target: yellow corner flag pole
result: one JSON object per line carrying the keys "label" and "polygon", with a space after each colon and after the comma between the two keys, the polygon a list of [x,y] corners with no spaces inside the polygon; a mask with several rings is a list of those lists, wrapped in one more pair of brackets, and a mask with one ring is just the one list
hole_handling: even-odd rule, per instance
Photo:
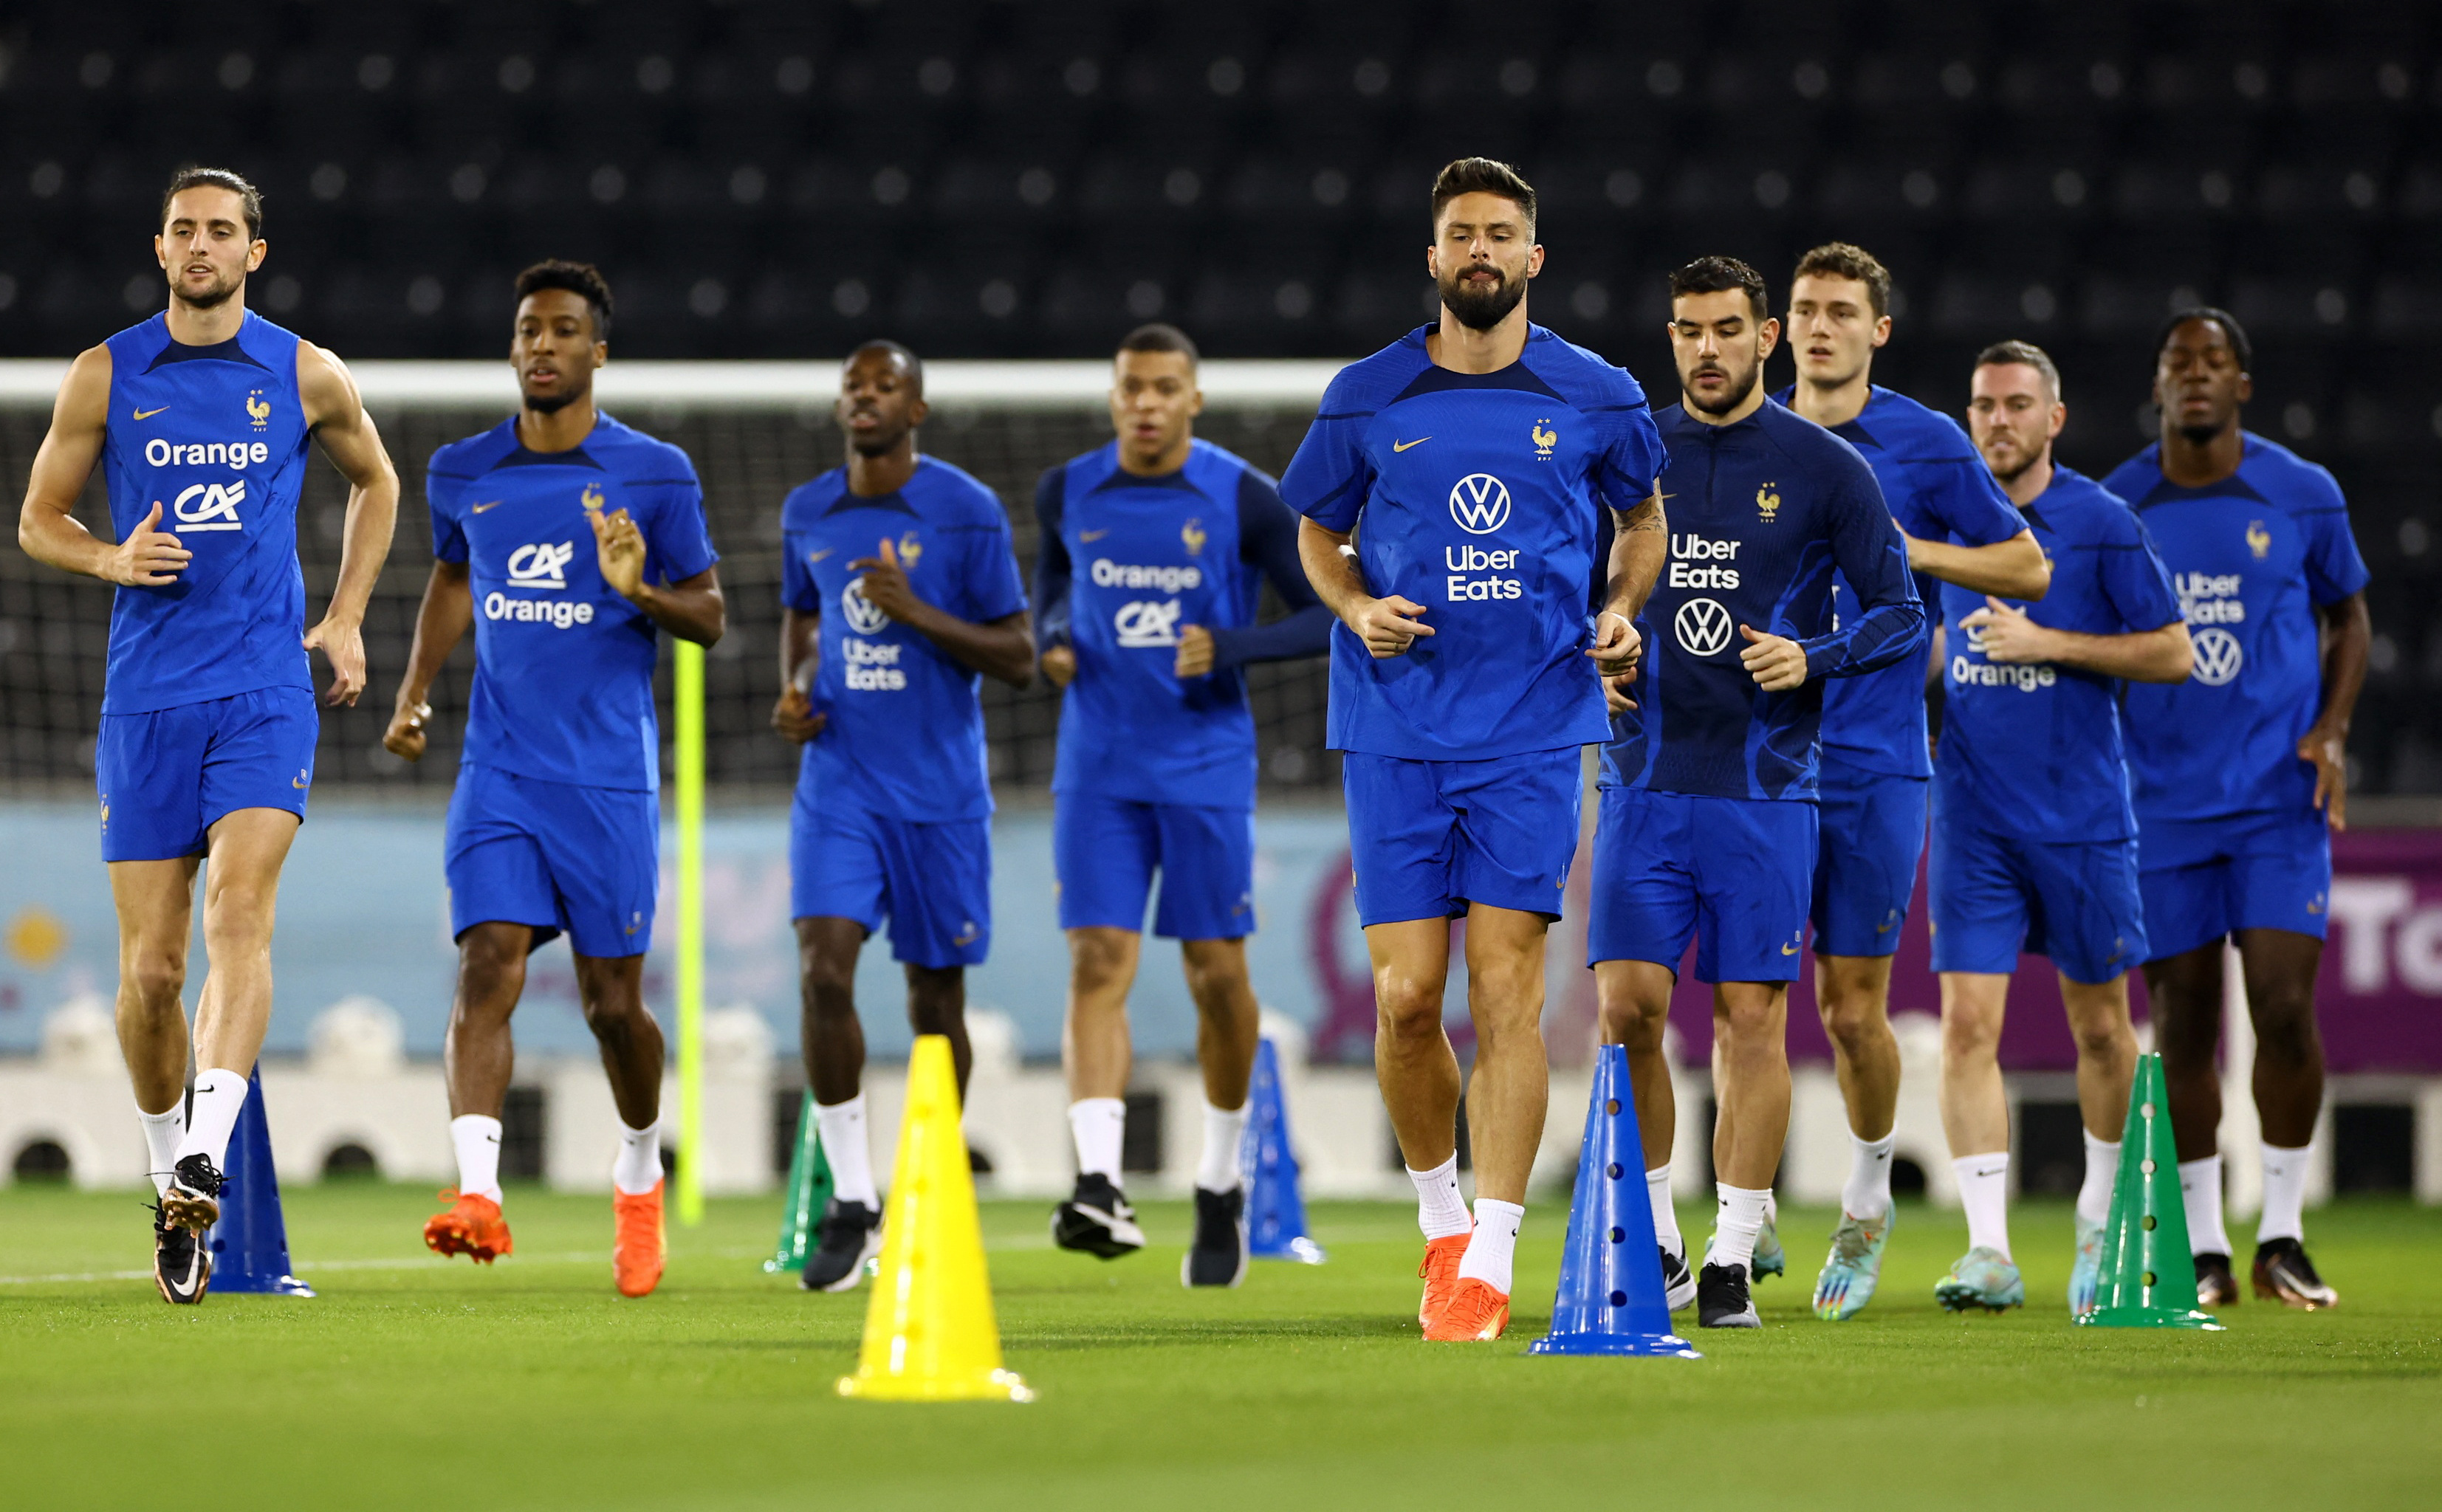
{"label": "yellow corner flag pole", "polygon": [[681,1223],[691,1227],[701,1224],[703,1214],[702,1173],[703,956],[702,867],[704,772],[704,650],[692,641],[679,640],[676,645],[675,688],[678,846],[677,996],[680,1087],[677,1211]]}

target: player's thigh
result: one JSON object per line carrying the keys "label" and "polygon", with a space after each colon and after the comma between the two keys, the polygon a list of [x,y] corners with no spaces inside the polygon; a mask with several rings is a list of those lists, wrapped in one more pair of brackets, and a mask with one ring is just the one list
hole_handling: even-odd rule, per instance
{"label": "player's thigh", "polygon": [[201,819],[208,831],[225,815],[246,809],[272,809],[304,819],[319,730],[319,715],[312,693],[304,688],[267,688],[214,701],[212,729],[199,772]]}
{"label": "player's thigh", "polygon": [[576,955],[603,961],[643,956],[651,943],[659,876],[659,809],[657,795],[649,792],[584,787],[569,784],[526,782],[543,817],[535,829],[556,892],[557,905]]}
{"label": "player's thigh", "polygon": [[1608,962],[1646,961],[1674,974],[1698,926],[1692,803],[1686,795],[1613,787],[1599,790],[1589,895],[1588,962],[1599,974]]}
{"label": "player's thigh", "polygon": [[1370,924],[1363,927],[1379,1019],[1395,1029],[1440,1032],[1449,960],[1450,928],[1448,919],[1436,917]]}
{"label": "player's thigh", "polygon": [[1817,819],[1814,806],[1805,802],[1694,798],[1689,823],[1702,843],[1694,866],[1698,926],[1697,980],[1716,983],[1785,984],[1796,980],[1805,958],[1804,939],[1812,894]]}
{"label": "player's thigh", "polygon": [[2062,975],[2082,984],[2098,985],[2115,980],[2149,956],[2134,841],[2050,843],[2027,842],[2020,847],[2022,865],[2036,902],[2037,927],[2031,931],[2027,949],[2048,956]]}
{"label": "player's thigh", "polygon": [[1158,831],[1160,882],[1153,931],[1159,937],[1183,940],[1238,939],[1253,932],[1255,922],[1251,895],[1255,848],[1252,809],[1212,808],[1188,805],[1159,805],[1154,813]]}
{"label": "player's thigh", "polygon": [[1441,772],[1448,764],[1348,752],[1342,766],[1358,919],[1362,927],[1452,918],[1464,912],[1464,899],[1457,889],[1458,816],[1442,792]]}
{"label": "player's thigh", "polygon": [[1824,781],[1819,807],[1818,847],[1813,881],[1813,949],[1818,955],[1859,957],[1883,956],[1896,953],[1926,839],[1930,782],[1923,778],[1863,773],[1842,768]]}
{"label": "player's thigh", "polygon": [[940,969],[982,964],[989,953],[991,934],[991,846],[989,819],[923,823],[879,819],[886,874],[885,900],[894,958],[905,965]]}
{"label": "player's thigh", "polygon": [[1442,789],[1458,816],[1455,865],[1458,895],[1470,902],[1556,919],[1561,914],[1569,869],[1578,845],[1583,783],[1580,751],[1570,747],[1487,760],[1446,763]]}
{"label": "player's thigh", "polygon": [[793,920],[829,919],[852,920],[867,935],[879,929],[885,915],[887,874],[881,818],[850,804],[819,802],[800,788],[793,802],[789,828]]}
{"label": "player's thigh", "polygon": [[2014,971],[2031,926],[2031,880],[2019,863],[2014,839],[1992,828],[1945,815],[1934,825],[1928,866],[1928,905],[1931,928],[1931,964],[1937,974],[2009,974]]}
{"label": "player's thigh", "polygon": [[201,856],[191,855],[160,860],[115,861],[106,865],[117,920],[121,973],[147,990],[169,990],[182,978],[191,936],[192,900]]}
{"label": "player's thigh", "polygon": [[2292,815],[2270,816],[2246,829],[2234,842],[2230,876],[2232,931],[2281,931],[2323,940],[2326,938],[2332,868],[2329,831],[2322,815],[2308,810],[2302,818]]}
{"label": "player's thigh", "polygon": [[1053,843],[1059,921],[1062,929],[1107,928],[1141,932],[1156,868],[1160,865],[1160,842],[1155,806],[1070,790],[1055,793]]}
{"label": "player's thigh", "polygon": [[198,704],[136,714],[101,716],[95,756],[102,856],[106,863],[168,861],[201,856],[206,848],[202,774],[211,732],[211,705]]}
{"label": "player's thigh", "polygon": [[462,765],[445,823],[444,865],[453,940],[463,941],[474,925],[495,922],[529,927],[529,950],[559,935],[563,926],[556,891],[537,828],[541,818],[525,801],[513,775],[482,765]]}

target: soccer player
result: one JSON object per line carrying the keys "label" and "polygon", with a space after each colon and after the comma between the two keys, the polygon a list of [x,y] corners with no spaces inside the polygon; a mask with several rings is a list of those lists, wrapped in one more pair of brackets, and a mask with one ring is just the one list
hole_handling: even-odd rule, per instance
{"label": "soccer player", "polygon": [[2056,365],[2039,347],[2007,340],[1980,353],[1971,377],[1970,433],[1995,478],[2032,528],[2052,568],[2048,593],[2032,606],[1946,586],[1935,661],[1946,681],[1943,725],[1937,759],[1928,890],[1943,1025],[1941,1111],[1970,1230],[1970,1248],[1935,1288],[1943,1307],[2000,1309],[2025,1301],[2007,1233],[2008,1106],[1996,1054],[2009,988],[2021,950],[2051,957],[2075,1041],[2087,1166],[2077,1198],[2068,1310],[2079,1317],[2095,1305],[2100,1257],[2136,1056],[2125,976],[2147,953],[2118,702],[2125,683],[2177,683],[2189,674],[2192,649],[2169,576],[2143,527],[2123,502],[2050,455],[2067,418]]}
{"label": "soccer player", "polygon": [[[1818,851],[1812,913],[1817,998],[1851,1127],[1851,1169],[1843,1189],[1842,1214],[1813,1292],[1816,1315],[1830,1321],[1851,1317],[1870,1301],[1892,1220],[1890,1172],[1901,1062],[1887,1016],[1890,972],[1927,835],[1929,768],[1923,646],[1879,672],[1833,683],[1823,689]],[[1955,420],[1870,381],[1872,354],[1890,338],[1890,275],[1859,246],[1833,242],[1805,253],[1793,276],[1788,334],[1797,379],[1779,400],[1859,448],[1906,541],[1910,571],[1978,592],[2040,599],[2050,569],[2025,520],[2004,497]],[[1780,1272],[1782,1252],[1769,1222],[1757,1259],[1758,1275]],[[1845,622],[1856,610],[1847,585],[1834,578],[1833,614]]]}
{"label": "soccer player", "polygon": [[[1658,487],[1670,508],[1667,569],[1645,607],[1648,650],[1635,673],[1609,680],[1615,720],[1603,755],[1589,941],[1604,1042],[1628,1046],[1666,1284],[1674,1308],[1694,1296],[1703,1327],[1760,1327],[1751,1298],[1752,1267],[1786,1137],[1791,1093],[1785,1041],[1787,990],[1801,958],[1815,857],[1818,734],[1828,685],[1912,659],[1925,631],[1905,552],[1872,472],[1853,447],[1764,396],[1759,376],[1779,335],[1761,275],[1735,258],[1700,257],[1670,275],[1670,337],[1683,400],[1657,417],[1668,458]],[[1698,941],[1696,978],[1714,984],[1718,1205],[1715,1230],[1692,1285],[1668,1193],[1675,1105],[1661,1045],[1677,970],[1692,935]],[[1835,567],[1855,594],[1852,612],[1835,617],[1831,601]]]}
{"label": "soccer player", "polygon": [[[1549,1090],[1541,1018],[1544,937],[1559,907],[1578,833],[1581,748],[1608,732],[1597,669],[1625,672],[1638,650],[1631,620],[1661,565],[1662,505],[1651,490],[1661,450],[1644,393],[1629,373],[1528,322],[1527,285],[1542,267],[1534,190],[1506,164],[1467,157],[1449,164],[1433,183],[1427,268],[1440,291],[1440,319],[1338,374],[1282,483],[1285,501],[1304,515],[1300,547],[1308,578],[1342,624],[1333,631],[1329,739],[1342,753],[1358,913],[1367,938],[1377,1003],[1376,1070],[1427,1237],[1420,1322],[1429,1340],[1493,1339],[1506,1327],[1515,1245]],[[1454,1139],[1461,1071],[1441,1023],[1453,919],[1462,919],[1477,1055],[1467,1108],[1478,1195],[1472,1221],[1458,1191]],[[1587,621],[1601,509],[1617,520],[1602,612]]]}
{"label": "soccer player", "polygon": [[[1128,334],[1116,355],[1109,404],[1118,440],[1044,473],[1034,501],[1042,540],[1035,579],[1047,679],[1066,689],[1054,777],[1056,884],[1072,962],[1064,1048],[1079,1173],[1073,1195],[1052,1216],[1056,1242],[1109,1260],[1144,1243],[1120,1186],[1130,1048],[1127,1011],[1155,871],[1162,876],[1154,933],[1175,939],[1198,1017],[1198,1055],[1206,1088],[1203,1150],[1194,1181],[1195,1236],[1181,1267],[1186,1285],[1235,1285],[1246,1272],[1247,1231],[1239,1157],[1259,1021],[1244,944],[1252,928],[1255,728],[1241,666],[1326,652],[1331,622],[1298,561],[1296,521],[1269,479],[1242,460],[1192,435],[1201,406],[1195,345],[1176,327],[1152,323]],[[1258,595],[1267,579],[1291,612],[1271,626],[1255,625]]]}
{"label": "soccer player", "polygon": [[659,738],[652,685],[660,630],[709,647],[722,635],[726,615],[699,482],[687,455],[597,410],[593,376],[608,357],[612,301],[606,281],[592,265],[550,260],[519,273],[510,355],[522,400],[516,416],[435,452],[426,473],[435,556],[385,745],[404,759],[420,759],[429,733],[428,687],[472,623],[477,662],[459,774],[447,815],[444,855],[459,971],[445,1050],[459,1181],[452,1207],[425,1223],[424,1241],[436,1252],[486,1264],[513,1250],[499,1178],[501,1114],[515,1060],[511,1026],[535,948],[568,935],[585,1019],[596,1039],[622,1128],[612,1171],[615,1286],[630,1299],[650,1294],[664,1270],[665,1234],[659,1118],[665,1039],[641,993],[659,884]]}
{"label": "soccer player", "polygon": [[2222,1213],[2217,1051],[2223,1003],[2223,940],[2235,941],[2256,1040],[2252,1089],[2263,1131],[2263,1196],[2251,1280],[2257,1296],[2307,1309],[2338,1303],[2303,1248],[2303,1202],[2309,1144],[2323,1099],[2323,1059],[2312,996],[2327,921],[2331,832],[2345,825],[2345,740],[2371,643],[2363,591],[2368,579],[2339,488],[2326,470],[2240,427],[2240,410],[2251,395],[2251,347],[2236,319],[2219,309],[2178,313],[2160,332],[2154,385],[2160,437],[2105,479],[2105,486],[2131,501],[2159,542],[2195,641],[2195,673],[2177,686],[2131,688],[2127,703],[2144,911],[2153,956],[2143,967],[2165,1070],[2200,1297],[2209,1307],[2239,1301]]}
{"label": "soccer player", "polygon": [[[38,562],[116,584],[96,765],[101,836],[119,931],[117,1024],[155,1184],[155,1280],[171,1303],[199,1303],[208,1288],[211,1261],[199,1236],[216,1220],[228,1145],[271,1013],[270,943],[280,871],[305,812],[319,731],[308,653],[319,648],[332,665],[331,705],[354,705],[366,683],[360,621],[392,537],[399,483],[348,371],[336,356],[246,310],[246,282],[267,256],[259,191],[231,171],[189,167],[170,180],[153,246],[168,282],[168,309],[81,354],[72,363],[28,479],[18,540]],[[349,483],[340,570],[323,619],[309,629],[295,524],[310,436]],[[182,1001],[196,873],[208,858],[203,930],[210,964],[191,1037]],[[97,537],[72,513],[97,462],[102,464],[116,544]],[[184,1113],[190,1048],[196,1067],[191,1116]]]}
{"label": "soccer player", "polygon": [[806,1290],[848,1291],[880,1246],[880,1211],[861,1086],[866,1049],[852,989],[864,939],[888,920],[893,955],[904,967],[914,1030],[950,1038],[962,1098],[972,1060],[964,1019],[964,968],[984,961],[990,945],[991,797],[978,692],[982,673],[1022,688],[1032,680],[1034,647],[1006,512],[989,488],[957,467],[919,453],[915,434],[927,416],[920,359],[893,341],[862,345],[844,363],[835,417],[846,437],[846,464],[794,489],[784,501],[780,695],[773,727],[805,747],[791,816],[793,913],[801,966],[803,1056],[835,1189],[800,1279]]}

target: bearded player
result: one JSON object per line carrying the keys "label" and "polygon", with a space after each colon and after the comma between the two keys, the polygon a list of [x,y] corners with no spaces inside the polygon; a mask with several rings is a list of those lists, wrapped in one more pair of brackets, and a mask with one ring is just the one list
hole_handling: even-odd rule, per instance
{"label": "bearded player", "polygon": [[[154,1279],[171,1303],[201,1303],[211,1266],[201,1234],[217,1219],[226,1152],[272,1011],[270,947],[280,870],[304,815],[319,732],[308,652],[320,648],[332,664],[331,705],[354,705],[366,682],[360,621],[391,540],[399,483],[351,376],[337,357],[247,310],[245,284],[266,258],[260,193],[245,178],[221,169],[184,168],[164,192],[154,249],[170,285],[168,309],[81,354],[70,367],[28,481],[18,540],[36,561],[116,585],[96,766],[102,839],[119,932],[117,1024],[156,1190]],[[323,619],[309,629],[295,523],[311,437],[349,484],[339,574]],[[182,1002],[196,875],[207,860],[203,931],[210,965],[191,1035]],[[103,467],[116,545],[96,537],[72,512],[98,461]],[[190,1054],[196,1067],[191,1116],[185,1112]]]}
{"label": "bearded player", "polygon": [[[1308,578],[1341,623],[1333,633],[1329,743],[1342,752],[1358,918],[1366,934],[1377,1005],[1376,1070],[1404,1162],[1418,1192],[1426,1249],[1420,1322],[1429,1340],[1491,1340],[1507,1326],[1515,1246],[1549,1091],[1541,1015],[1546,929],[1558,916],[1578,834],[1581,747],[1608,732],[1597,668],[1625,672],[1638,650],[1632,619],[1661,565],[1660,446],[1643,392],[1629,373],[1528,322],[1526,289],[1542,265],[1533,189],[1506,164],[1468,157],[1448,165],[1433,183],[1428,268],[1441,294],[1440,319],[1338,374],[1283,482],[1283,498],[1305,516],[1300,545]],[[1465,919],[1469,1011],[1478,1042],[1467,1112],[1478,1193],[1472,1219],[1459,1193],[1454,1145],[1461,1071],[1442,1025],[1453,919]],[[1588,598],[1603,509],[1616,519],[1602,610],[1590,625]]]}
{"label": "bearded player", "polygon": [[428,747],[430,684],[471,623],[477,660],[460,768],[446,821],[446,867],[460,969],[445,1050],[459,1180],[452,1207],[424,1225],[428,1248],[485,1264],[513,1250],[498,1174],[502,1107],[515,1058],[510,1026],[534,949],[565,933],[571,942],[583,1014],[596,1040],[622,1126],[612,1172],[615,1287],[631,1299],[653,1291],[665,1261],[664,1190],[658,1129],[665,1040],[641,991],[659,884],[659,737],[652,685],[661,631],[707,647],[722,636],[726,615],[698,479],[685,454],[597,410],[593,376],[608,358],[612,295],[593,266],[550,261],[519,274],[510,355],[522,396],[519,412],[485,432],[439,448],[427,468],[435,557],[385,746],[416,760]]}

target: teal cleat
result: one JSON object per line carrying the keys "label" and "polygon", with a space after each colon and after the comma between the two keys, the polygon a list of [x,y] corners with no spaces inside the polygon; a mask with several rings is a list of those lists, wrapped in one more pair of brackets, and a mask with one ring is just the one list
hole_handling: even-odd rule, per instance
{"label": "teal cleat", "polygon": [[2072,1320],[2081,1319],[2096,1307],[2099,1288],[2101,1253],[2104,1225],[2090,1222],[2079,1215],[2076,1219],[2076,1250],[2068,1289],[2068,1303]]}
{"label": "teal cleat", "polygon": [[1759,1282],[1766,1277],[1786,1274],[1786,1253],[1777,1230],[1777,1213],[1768,1210],[1757,1238],[1750,1266],[1752,1279]]}
{"label": "teal cleat", "polygon": [[1858,1220],[1844,1211],[1815,1285],[1813,1303],[1815,1316],[1825,1321],[1843,1321],[1862,1311],[1875,1294],[1884,1250],[1893,1224],[1894,1211],[1888,1210],[1876,1219]]}
{"label": "teal cleat", "polygon": [[1959,1313],[1976,1307],[1996,1313],[2025,1303],[2025,1291],[2021,1274],[2014,1263],[1991,1248],[1977,1247],[1954,1264],[1949,1273],[1935,1285],[1936,1299],[1944,1309]]}

